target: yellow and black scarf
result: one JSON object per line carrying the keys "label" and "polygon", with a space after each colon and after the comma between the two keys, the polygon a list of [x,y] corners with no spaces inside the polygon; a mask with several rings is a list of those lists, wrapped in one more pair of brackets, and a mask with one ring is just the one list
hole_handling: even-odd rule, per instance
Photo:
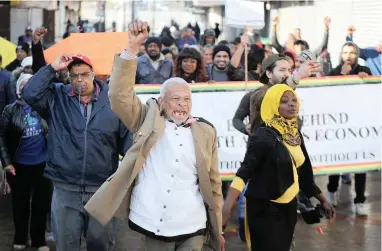
{"label": "yellow and black scarf", "polygon": [[283,95],[286,91],[292,92],[296,97],[298,101],[297,104],[299,110],[300,103],[296,94],[294,90],[290,87],[284,84],[277,84],[268,89],[265,95],[261,105],[261,119],[265,122],[266,126],[275,128],[281,135],[284,141],[289,144],[293,146],[300,145],[301,141],[300,135],[298,131],[298,118],[288,119],[282,117],[279,113],[279,108],[281,99]]}

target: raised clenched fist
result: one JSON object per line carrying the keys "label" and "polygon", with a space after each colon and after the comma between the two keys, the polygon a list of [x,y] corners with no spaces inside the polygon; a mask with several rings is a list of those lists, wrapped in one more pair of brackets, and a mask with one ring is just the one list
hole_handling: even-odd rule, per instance
{"label": "raised clenched fist", "polygon": [[139,52],[139,48],[143,42],[147,39],[149,35],[149,31],[148,24],[147,22],[143,22],[139,20],[134,22],[129,25],[128,36],[128,44],[127,51],[135,55],[135,54]]}
{"label": "raised clenched fist", "polygon": [[279,17],[277,16],[272,19],[273,25],[273,26],[277,26],[279,22]]}
{"label": "raised clenched fist", "polygon": [[329,28],[331,22],[331,18],[327,16],[326,16],[324,20],[324,24],[326,29],[330,29]]}
{"label": "raised clenched fist", "polygon": [[48,31],[45,27],[38,27],[40,28],[36,28],[33,34],[33,43],[36,44],[41,40]]}
{"label": "raised clenched fist", "polygon": [[354,25],[350,25],[348,28],[348,33],[349,35],[353,35],[353,34],[356,30],[355,26]]}

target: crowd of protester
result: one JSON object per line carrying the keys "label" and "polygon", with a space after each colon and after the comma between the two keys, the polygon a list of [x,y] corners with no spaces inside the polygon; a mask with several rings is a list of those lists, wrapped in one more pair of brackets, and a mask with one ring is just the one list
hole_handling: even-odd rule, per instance
{"label": "crowd of protester", "polygon": [[[94,75],[92,62],[85,56],[74,57],[68,66],[57,60],[50,65],[45,62],[41,40],[48,30],[38,27],[32,35],[32,27],[27,27],[24,35],[19,37],[16,50],[17,58],[0,70],[0,159],[11,187],[13,199],[13,214],[15,226],[14,249],[19,250],[25,249],[30,228],[31,245],[41,251],[49,250],[45,241],[46,223],[50,210],[53,216],[52,225],[56,244],[63,250],[71,250],[80,243],[82,231],[87,230],[87,248],[106,246],[108,238],[96,238],[105,233],[104,229],[84,216],[83,206],[103,183],[118,168],[118,155],[124,155],[133,142],[132,137],[127,128],[112,111],[107,101],[108,85]],[[245,81],[245,52],[248,51],[248,80],[255,80],[265,85],[244,95],[233,120],[235,128],[251,137],[259,127],[264,112],[260,108],[269,88],[276,84],[284,83],[294,87],[301,79],[312,77],[357,75],[362,78],[373,75],[381,75],[381,42],[375,47],[359,48],[353,40],[354,26],[350,26],[341,51],[341,60],[338,66],[332,67],[328,46],[331,18],[325,17],[323,24],[323,40],[319,47],[311,52],[308,42],[302,39],[299,29],[289,35],[286,43],[282,46],[278,41],[277,32],[278,18],[273,19],[272,44],[264,44],[258,39],[243,34],[230,42],[219,39],[221,31],[217,25],[214,29],[206,29],[202,35],[198,24],[173,31],[165,26],[159,36],[149,36],[139,47],[135,79],[135,84],[162,84],[175,76],[189,83]],[[364,206],[365,198],[366,173],[355,175],[355,211],[357,215],[367,215]],[[314,186],[313,177],[307,175],[314,187],[306,185],[299,194],[300,208],[313,208],[306,196],[323,196]],[[329,204],[337,205],[336,193],[338,189],[340,176],[332,174],[329,178],[326,197]],[[242,192],[249,177],[244,168],[239,172],[240,185],[236,182],[233,187]],[[71,212],[64,210],[64,214],[75,214],[70,222],[55,214],[63,208],[72,208]],[[77,155],[77,163],[67,163],[72,155]],[[240,236],[244,239],[243,226],[244,222],[240,220]],[[344,183],[351,184],[350,176],[343,176]],[[115,227],[111,221],[107,231],[115,231]],[[85,20],[80,26],[85,30],[89,28]],[[359,65],[358,58],[365,59],[365,66]],[[90,155],[89,160],[82,162],[82,155]],[[278,95],[284,94],[292,89],[282,89]],[[79,200],[78,194],[86,192],[86,196]],[[70,35],[71,24],[68,25],[66,37]],[[283,244],[289,243],[294,231]],[[73,241],[67,242],[67,236],[71,236]],[[248,116],[250,123],[243,123]],[[85,135],[79,132],[85,127]],[[55,188],[52,200],[52,184]],[[244,215],[241,206],[240,219]],[[311,61],[320,62],[312,66]],[[278,112],[270,111],[268,116]],[[67,226],[66,230],[61,229],[62,225]],[[296,206],[287,210],[297,210]],[[83,185],[86,191],[81,191]]]}

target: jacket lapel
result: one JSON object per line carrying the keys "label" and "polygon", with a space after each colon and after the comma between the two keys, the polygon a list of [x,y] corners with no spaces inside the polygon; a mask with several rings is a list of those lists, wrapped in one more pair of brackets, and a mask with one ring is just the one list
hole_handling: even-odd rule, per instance
{"label": "jacket lapel", "polygon": [[[165,122],[164,117],[159,115],[159,111],[158,109],[154,112],[156,112],[154,120],[155,120],[153,130],[147,137],[147,138],[142,145],[142,146],[138,154],[138,156],[134,166],[134,168],[131,174],[130,179],[127,185],[130,186],[135,179],[139,173],[145,162],[153,146],[159,139],[163,134],[165,129]],[[145,131],[148,129],[143,128],[145,125],[146,127],[145,122],[137,133],[141,133],[141,131]],[[151,124],[150,122],[149,125]]]}
{"label": "jacket lapel", "polygon": [[206,139],[207,138],[204,131],[200,125],[196,122],[191,124],[191,129],[194,141],[196,158],[197,171],[198,173],[199,187],[202,195],[205,202],[209,208],[214,208],[213,204],[213,200],[211,187],[209,175],[206,165],[206,158],[203,152],[206,148],[207,144]]}

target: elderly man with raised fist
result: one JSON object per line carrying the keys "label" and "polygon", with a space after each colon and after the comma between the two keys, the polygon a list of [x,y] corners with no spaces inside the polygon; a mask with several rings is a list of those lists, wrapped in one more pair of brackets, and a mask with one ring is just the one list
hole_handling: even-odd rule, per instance
{"label": "elderly man with raised fist", "polygon": [[192,99],[190,85],[181,78],[171,78],[162,84],[158,100],[150,98],[145,104],[140,101],[134,90],[137,61],[136,55],[142,42],[148,37],[147,23],[139,21],[130,24],[128,44],[126,50],[116,56],[111,76],[109,96],[112,109],[134,135],[134,142],[115,174],[108,179],[85,206],[86,211],[105,225],[114,217],[129,218],[129,227],[145,236],[144,246],[146,251],[186,251],[190,250],[199,251],[208,249],[216,251],[224,250],[224,239],[222,235],[222,206],[223,202],[218,164],[218,151],[216,131],[212,124],[202,118],[191,117]]}

